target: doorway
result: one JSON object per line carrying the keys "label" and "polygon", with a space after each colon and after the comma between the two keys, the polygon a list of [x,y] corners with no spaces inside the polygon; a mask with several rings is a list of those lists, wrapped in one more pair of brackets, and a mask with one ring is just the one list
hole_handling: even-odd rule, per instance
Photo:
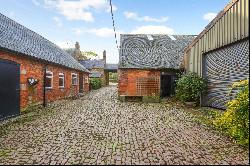
{"label": "doorway", "polygon": [[83,93],[84,91],[84,81],[83,83],[84,79],[83,81],[83,76],[81,73],[79,76],[79,93]]}
{"label": "doorway", "polygon": [[161,77],[161,98],[170,97],[174,95],[175,93],[175,81],[177,78],[177,76],[173,74],[162,74]]}
{"label": "doorway", "polygon": [[20,111],[20,65],[13,62],[4,60],[0,60],[0,120],[3,119],[14,116],[19,115]]}

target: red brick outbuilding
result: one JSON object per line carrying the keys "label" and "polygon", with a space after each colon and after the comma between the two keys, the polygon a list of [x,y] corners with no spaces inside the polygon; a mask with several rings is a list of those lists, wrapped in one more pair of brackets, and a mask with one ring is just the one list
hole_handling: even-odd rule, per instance
{"label": "red brick outbuilding", "polygon": [[191,35],[169,35],[133,34],[121,34],[121,40],[119,57],[118,78],[118,90],[119,98],[124,101],[127,100],[141,100],[145,101],[150,102],[160,101],[160,98],[167,97],[173,95],[174,93],[175,80],[177,79],[177,75],[180,71],[181,62],[183,57],[184,48],[193,40],[195,36]]}
{"label": "red brick outbuilding", "polygon": [[48,40],[39,35],[5,16],[0,13],[0,120],[8,117],[17,115],[20,113],[20,109],[39,104],[43,104],[60,99],[86,93],[89,91],[89,71],[79,63],[70,55]]}

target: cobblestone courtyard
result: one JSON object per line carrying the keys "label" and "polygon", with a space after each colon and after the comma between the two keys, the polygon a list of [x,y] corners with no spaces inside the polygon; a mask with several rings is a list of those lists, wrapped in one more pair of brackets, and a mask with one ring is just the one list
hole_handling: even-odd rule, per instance
{"label": "cobblestone courtyard", "polygon": [[[77,100],[65,100],[57,102],[48,111],[40,113],[38,117],[27,116],[33,112],[21,116],[12,120],[11,125],[6,126],[6,131],[0,131],[0,164],[249,164],[248,152],[235,144],[226,137],[220,135],[194,122],[191,115],[181,110],[174,107],[170,107],[163,103],[122,103],[117,100],[117,90],[115,86],[110,86],[93,92]],[[4,125],[5,122],[1,122],[0,127]]]}

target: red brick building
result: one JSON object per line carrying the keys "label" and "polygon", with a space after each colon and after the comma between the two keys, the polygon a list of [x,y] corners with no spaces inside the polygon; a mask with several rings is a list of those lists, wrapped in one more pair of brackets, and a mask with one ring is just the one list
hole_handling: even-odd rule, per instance
{"label": "red brick building", "polygon": [[80,63],[84,66],[91,72],[90,74],[90,78],[100,78],[102,82],[102,86],[109,85],[109,73],[117,73],[118,65],[116,64],[111,64],[106,62],[106,52],[104,49],[103,54],[103,59],[95,59],[79,60],[79,64]]}
{"label": "red brick building", "polygon": [[106,52],[104,49],[103,54],[103,59],[91,59],[83,60],[79,60],[79,63],[86,67],[91,73],[90,74],[90,78],[100,78],[102,82],[102,86],[104,86],[108,83],[105,82],[107,82],[106,78],[105,69],[104,71],[106,64]]}
{"label": "red brick building", "polygon": [[180,67],[183,56],[184,48],[194,39],[194,35],[142,35],[129,35],[125,34],[121,36],[120,53],[119,58],[118,81],[118,90],[119,98],[124,101],[132,99],[136,99],[144,101],[159,101],[161,98],[173,95],[174,93],[174,84],[177,77],[177,73],[180,72]]}
{"label": "red brick building", "polygon": [[0,91],[0,119],[20,114],[20,109],[37,104],[43,104],[63,98],[75,96],[85,93],[89,91],[89,71],[79,63],[70,55],[51,42],[34,32],[21,25],[1,14],[0,15]]}

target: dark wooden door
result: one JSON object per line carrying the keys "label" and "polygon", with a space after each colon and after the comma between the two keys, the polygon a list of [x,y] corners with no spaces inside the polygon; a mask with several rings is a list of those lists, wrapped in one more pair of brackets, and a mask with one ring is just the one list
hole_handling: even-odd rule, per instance
{"label": "dark wooden door", "polygon": [[161,78],[161,97],[167,97],[171,95],[171,87],[172,89],[171,85],[172,87],[171,82],[171,75],[162,75]]}
{"label": "dark wooden door", "polygon": [[20,66],[16,63],[0,59],[0,120],[13,116],[19,115],[20,111]]}
{"label": "dark wooden door", "polygon": [[79,77],[79,93],[83,93],[84,91],[83,77],[84,76],[80,74]]}
{"label": "dark wooden door", "polygon": [[177,76],[174,74],[164,74],[162,75],[161,76],[161,96],[162,98],[167,97],[169,97],[175,94],[175,83],[177,79]]}

